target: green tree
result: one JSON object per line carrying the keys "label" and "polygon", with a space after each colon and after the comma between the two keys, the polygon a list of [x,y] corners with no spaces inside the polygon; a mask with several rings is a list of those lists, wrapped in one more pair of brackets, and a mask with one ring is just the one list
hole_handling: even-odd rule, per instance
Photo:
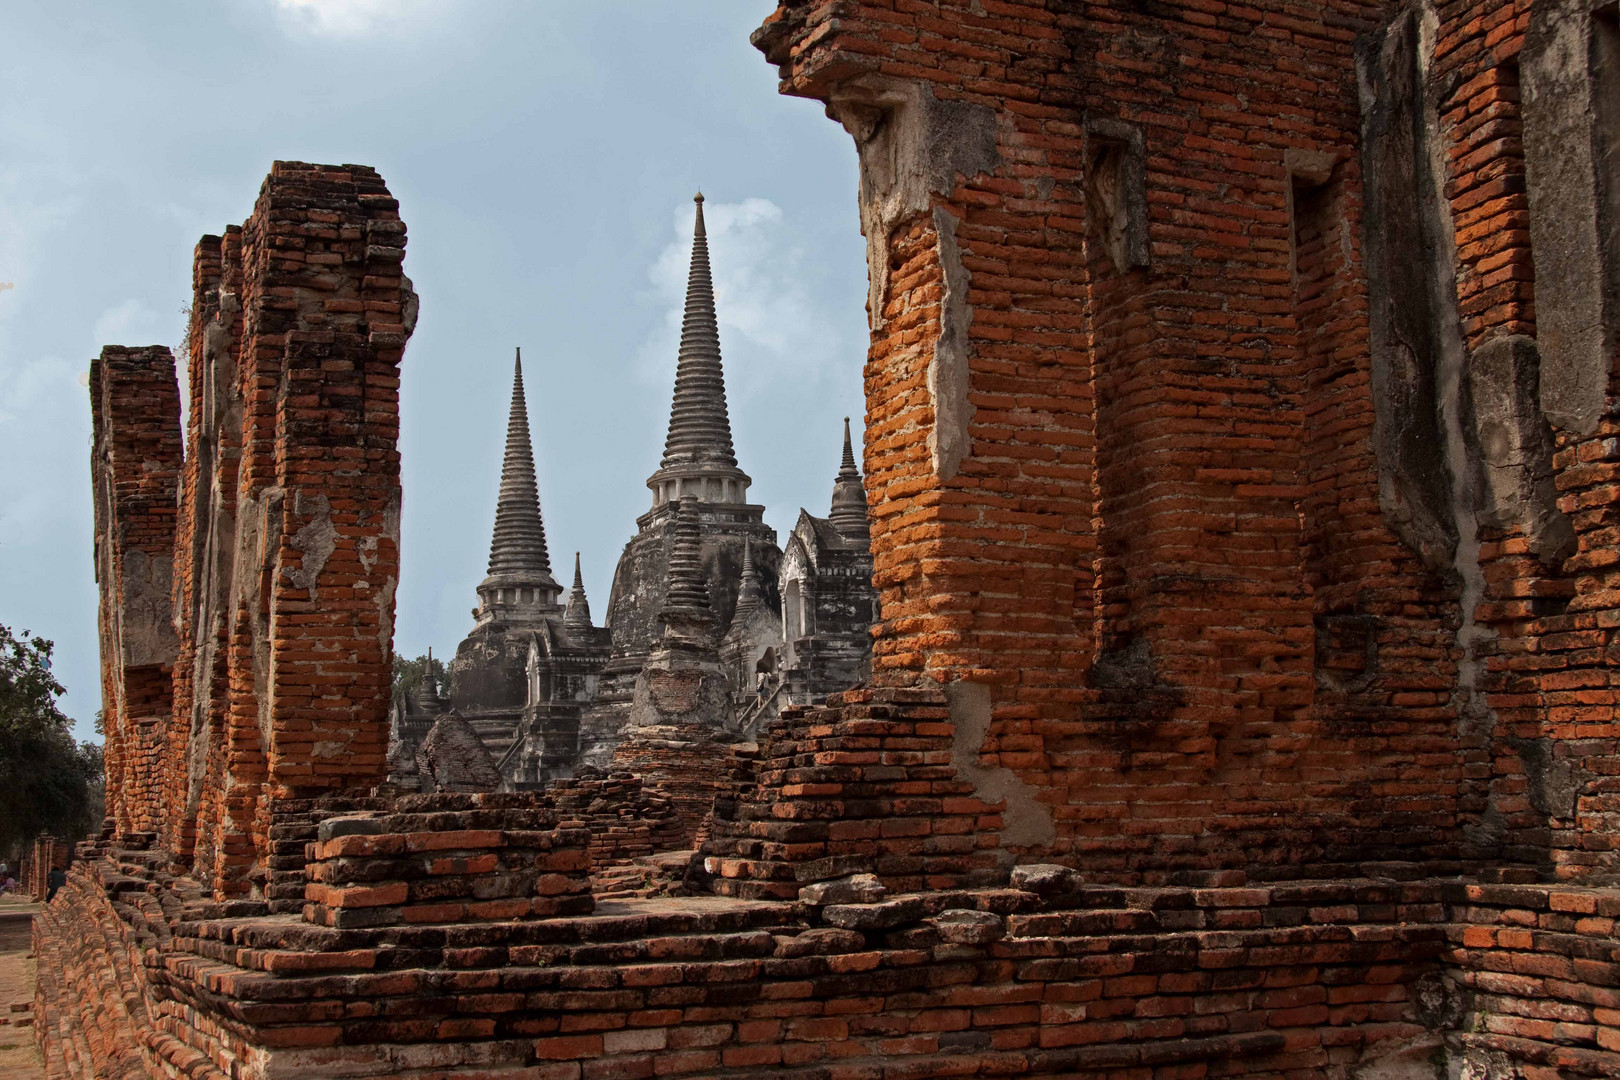
{"label": "green tree", "polygon": [[69,840],[78,840],[99,825],[100,790],[105,783],[101,748],[92,744],[76,744],[71,733],[72,721],[59,710],[56,699],[66,692],[50,671],[53,642],[24,632],[19,636],[0,624],[0,852],[16,853],[39,832],[49,832]]}
{"label": "green tree", "polygon": [[396,699],[402,694],[409,695],[414,693],[420,685],[424,673],[428,671],[430,666],[433,674],[438,681],[442,692],[444,686],[445,668],[442,661],[430,655],[420,656],[414,660],[408,660],[395,653],[393,664],[392,696]]}

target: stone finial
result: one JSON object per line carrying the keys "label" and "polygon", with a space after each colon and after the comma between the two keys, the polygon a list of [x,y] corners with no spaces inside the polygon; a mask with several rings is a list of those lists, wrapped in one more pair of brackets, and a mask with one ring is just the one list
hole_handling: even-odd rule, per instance
{"label": "stone finial", "polygon": [[750,478],[737,467],[728,414],[701,192],[695,198],[695,218],[692,251],[668,433],[660,467],[647,484],[658,494],[654,505],[675,499],[677,491],[698,493],[706,502],[743,503]]}
{"label": "stone finial", "polygon": [[573,583],[569,595],[564,614],[563,625],[566,630],[575,631],[589,631],[593,625],[582,577],[580,561],[580,553],[576,551]]}
{"label": "stone finial", "polygon": [[680,500],[673,528],[674,540],[668,563],[667,597],[659,615],[666,624],[666,634],[708,626],[714,619],[701,560],[701,540],[697,518],[696,497],[688,495]]}
{"label": "stone finial", "polygon": [[437,679],[434,674],[431,647],[429,647],[422,677],[417,687],[413,703],[420,715],[437,716],[441,706]]}
{"label": "stone finial", "polygon": [[851,539],[870,539],[867,497],[861,475],[855,464],[848,417],[844,417],[843,448],[841,466],[836,478],[829,519],[839,534]]}
{"label": "stone finial", "polygon": [[513,390],[487,577],[478,589],[486,610],[496,603],[511,603],[500,595],[521,589],[529,590],[537,603],[553,604],[561,590],[552,576],[537,485],[521,366],[521,349],[516,350]]}

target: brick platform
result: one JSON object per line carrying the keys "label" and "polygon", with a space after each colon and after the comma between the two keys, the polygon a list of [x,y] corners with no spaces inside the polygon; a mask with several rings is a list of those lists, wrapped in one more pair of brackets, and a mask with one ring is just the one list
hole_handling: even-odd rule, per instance
{"label": "brick platform", "polygon": [[[1196,1065],[1234,1076],[1342,1075],[1356,1065],[1398,1070],[1427,1064],[1444,1045],[1471,1059],[1553,1064],[1566,1076],[1609,1076],[1616,1029],[1610,1000],[1620,967],[1611,927],[1617,901],[1603,890],[1359,880],[1260,886],[1125,888],[1088,886],[1063,867],[1023,867],[1010,888],[897,894],[872,903],[815,905],[696,898],[606,901],[589,917],[331,931],[234,903],[197,901],[194,888],[155,869],[151,854],[101,847],[75,866],[67,893],[37,924],[41,1007],[51,1076],[79,1075],[608,1077],[769,1070],[778,1075],[847,1077],[1053,1074],[1175,1076]],[[96,935],[66,933],[65,911]]]}

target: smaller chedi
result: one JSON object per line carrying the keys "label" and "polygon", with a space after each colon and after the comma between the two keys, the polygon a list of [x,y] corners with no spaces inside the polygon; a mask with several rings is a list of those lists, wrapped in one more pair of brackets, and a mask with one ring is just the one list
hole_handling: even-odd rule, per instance
{"label": "smaller chedi", "polygon": [[487,575],[478,587],[473,628],[458,646],[442,688],[430,671],[414,693],[396,695],[391,715],[390,780],[403,790],[523,790],[575,775],[580,768],[616,768],[632,760],[645,771],[668,773],[626,740],[656,740],[679,728],[685,741],[748,742],[787,705],[813,705],[864,680],[870,668],[872,626],[877,613],[864,484],[855,462],[848,419],[829,514],[819,518],[802,509],[784,552],[763,517],[766,507],[746,501],[751,479],[738,465],[731,436],[701,195],[697,196],[691,266],[665,452],[647,483],[653,499],[619,558],[603,627],[593,624],[577,552],[567,596],[552,572],[537,484],[521,359],[517,357]]}
{"label": "smaller chedi", "polygon": [[820,704],[832,688],[846,688],[864,681],[870,669],[871,627],[878,617],[865,489],[853,455],[848,418],[845,418],[843,453],[828,516],[820,519],[802,509],[786,546],[780,572],[780,592],[783,600],[781,653],[775,682],[785,703],[799,705]]}

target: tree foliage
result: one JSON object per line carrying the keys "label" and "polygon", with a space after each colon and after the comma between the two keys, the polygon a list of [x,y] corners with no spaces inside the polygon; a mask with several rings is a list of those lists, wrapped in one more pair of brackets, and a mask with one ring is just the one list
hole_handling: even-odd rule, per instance
{"label": "tree foliage", "polygon": [[0,853],[14,853],[39,832],[48,832],[68,840],[78,840],[100,825],[100,792],[105,780],[100,746],[74,743],[71,720],[59,710],[56,699],[66,692],[51,672],[52,641],[23,632],[19,637],[0,624]]}
{"label": "tree foliage", "polygon": [[445,677],[445,668],[441,659],[424,655],[412,660],[408,660],[396,654],[393,661],[393,680],[392,695],[396,700],[401,694],[410,695],[415,693],[430,665],[432,672],[442,689]]}

